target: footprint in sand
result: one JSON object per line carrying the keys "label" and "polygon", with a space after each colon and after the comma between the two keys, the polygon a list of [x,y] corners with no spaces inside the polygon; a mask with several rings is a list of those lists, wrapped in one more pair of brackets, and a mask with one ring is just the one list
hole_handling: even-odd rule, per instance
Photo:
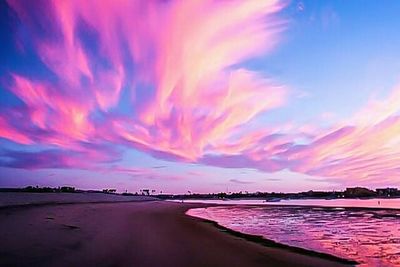
{"label": "footprint in sand", "polygon": [[74,230],[80,229],[80,227],[72,225],[63,224],[61,225],[67,229]]}

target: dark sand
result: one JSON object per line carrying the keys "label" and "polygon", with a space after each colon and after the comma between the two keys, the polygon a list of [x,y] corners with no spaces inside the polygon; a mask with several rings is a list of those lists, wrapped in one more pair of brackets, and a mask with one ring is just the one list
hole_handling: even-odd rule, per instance
{"label": "dark sand", "polygon": [[158,199],[153,197],[147,196],[142,196],[138,195],[126,196],[114,194],[94,193],[43,193],[21,192],[0,192],[0,208],[6,208],[12,206],[26,206],[50,204],[57,204],[80,203],[97,203],[116,202],[120,202],[149,201],[156,200]]}
{"label": "dark sand", "polygon": [[0,266],[105,266],[109,267],[114,266],[350,266],[337,261],[315,256],[305,255],[282,248],[267,247],[223,231],[212,224],[183,214],[190,207],[199,207],[203,204],[189,204],[155,201],[153,202],[52,205],[0,209]]}

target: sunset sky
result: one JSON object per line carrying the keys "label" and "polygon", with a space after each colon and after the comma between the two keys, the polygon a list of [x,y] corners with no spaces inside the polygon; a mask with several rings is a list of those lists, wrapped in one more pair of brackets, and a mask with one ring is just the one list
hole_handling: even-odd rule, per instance
{"label": "sunset sky", "polygon": [[115,188],[133,192],[146,188],[169,193],[235,191],[290,191],[343,189],[347,186],[383,187],[400,185],[400,0],[287,1],[212,0],[174,1],[36,1],[0,1],[0,187],[17,187],[29,185],[52,186],[69,185],[85,189]]}

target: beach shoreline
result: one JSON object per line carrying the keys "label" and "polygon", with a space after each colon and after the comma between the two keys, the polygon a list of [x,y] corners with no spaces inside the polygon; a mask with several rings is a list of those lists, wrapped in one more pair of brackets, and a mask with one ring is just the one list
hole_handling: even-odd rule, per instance
{"label": "beach shoreline", "polygon": [[255,235],[249,234],[234,230],[230,228],[221,225],[215,221],[193,216],[193,217],[198,219],[206,223],[208,223],[228,234],[238,237],[251,242],[254,242],[263,246],[282,249],[305,255],[336,261],[344,264],[353,265],[358,265],[359,263],[352,260],[339,257],[329,254],[303,248],[299,247],[293,246],[288,245],[274,241],[275,240],[268,239],[260,235]]}
{"label": "beach shoreline", "polygon": [[0,245],[0,266],[162,266],[352,266],[354,262],[328,255],[296,248],[291,248],[256,236],[246,235],[220,226],[215,222],[193,217],[185,214],[190,208],[206,207],[211,205],[207,204],[174,203],[163,201],[153,201],[149,202],[87,203],[68,205],[60,203],[53,205],[46,204],[29,206],[4,208],[0,210],[0,235],[3,241]]}

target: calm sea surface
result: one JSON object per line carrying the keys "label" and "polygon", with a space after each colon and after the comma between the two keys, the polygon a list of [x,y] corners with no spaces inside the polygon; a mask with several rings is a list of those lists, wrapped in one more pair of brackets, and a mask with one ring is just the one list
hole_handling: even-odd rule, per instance
{"label": "calm sea surface", "polygon": [[[275,203],[266,203],[259,200],[220,201],[224,204],[235,204],[192,209],[187,212],[189,215],[211,220],[231,229],[249,234],[261,235],[276,242],[331,254],[344,258],[356,260],[363,266],[400,266],[400,199],[362,200],[292,200]],[[372,207],[378,207],[382,209],[367,209]]]}

